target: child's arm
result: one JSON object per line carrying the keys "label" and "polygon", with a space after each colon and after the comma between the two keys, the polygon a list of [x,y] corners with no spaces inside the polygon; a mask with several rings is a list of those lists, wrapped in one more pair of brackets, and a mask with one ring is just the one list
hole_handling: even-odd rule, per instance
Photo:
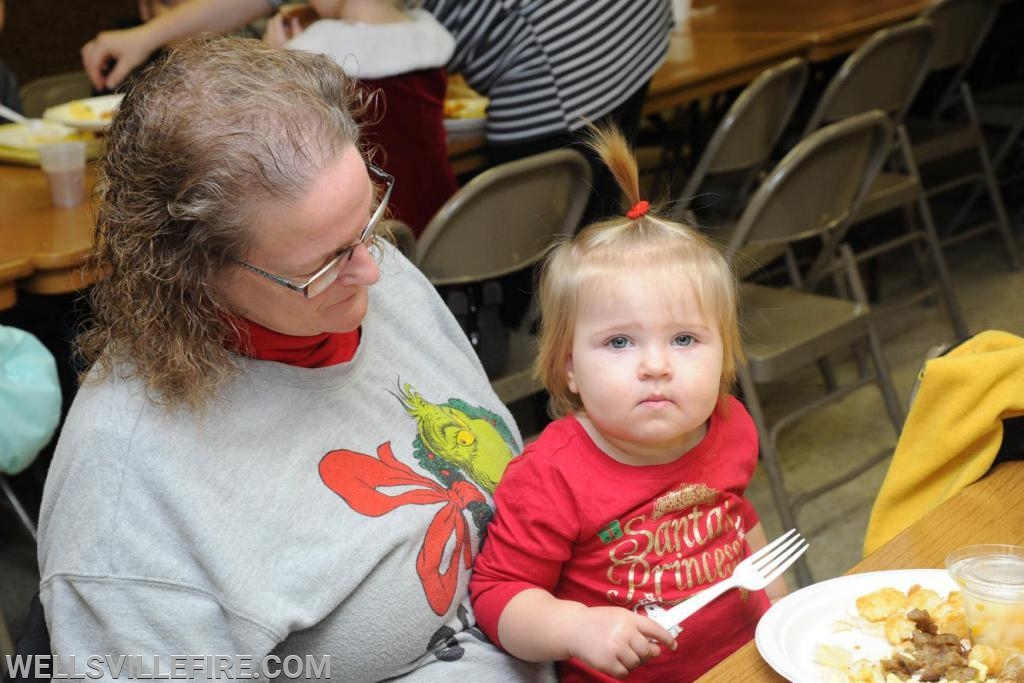
{"label": "child's arm", "polygon": [[[752,553],[766,546],[767,544],[767,538],[760,522],[747,532],[746,539],[750,547]],[[766,589],[767,594],[772,603],[788,594],[789,590],[784,577],[780,575],[777,579],[772,582]]]}
{"label": "child's arm", "polygon": [[572,487],[572,480],[546,458],[532,455],[528,446],[527,454],[509,464],[494,494],[495,515],[489,526],[482,550],[475,559],[469,587],[478,626],[501,647],[513,655],[528,661],[558,661],[576,657],[588,666],[619,678],[660,652],[659,643],[675,650],[675,641],[667,631],[652,620],[619,606],[588,607],[580,602],[555,598],[552,594],[574,552],[574,540],[580,536],[579,521],[574,502],[579,494]]}
{"label": "child's arm", "polygon": [[649,618],[620,607],[588,607],[578,602],[558,599],[543,589],[525,589],[510,600],[501,614],[498,625],[499,638],[503,647],[512,655],[528,661],[556,661],[575,657],[594,669],[617,678],[623,678],[632,670],[661,653],[659,643],[675,651],[677,644],[668,631]]}

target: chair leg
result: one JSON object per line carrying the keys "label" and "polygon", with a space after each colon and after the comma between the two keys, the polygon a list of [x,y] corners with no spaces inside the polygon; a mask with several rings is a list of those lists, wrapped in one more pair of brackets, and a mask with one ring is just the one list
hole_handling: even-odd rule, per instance
{"label": "chair leg", "polygon": [[[994,169],[999,170],[1024,130],[1024,112],[1005,136],[995,154],[991,159],[991,163]],[[983,183],[980,181],[972,185],[970,193],[950,222],[949,226],[951,231],[955,230],[963,221],[976,202],[983,189]]]}
{"label": "chair leg", "polygon": [[997,225],[1004,242],[1010,261],[1012,270],[1021,270],[1021,261],[1005,208],[980,126],[978,118],[969,87],[966,83],[962,83],[961,88],[965,106],[973,128],[977,142],[977,150],[982,167],[985,185],[997,220]]}
{"label": "chair leg", "polygon": [[905,418],[902,406],[895,388],[883,354],[879,339],[873,325],[869,321],[869,344],[877,375],[880,388],[887,411],[897,435],[901,432]]}
{"label": "chair leg", "polygon": [[912,154],[910,142],[905,127],[901,125],[897,132],[900,145],[908,171],[916,178],[921,188],[916,201],[921,223],[921,229],[940,287],[942,297],[957,340],[964,340],[970,335],[958,301],[955,294],[939,239],[937,230],[925,195],[918,168]]}
{"label": "chair leg", "polygon": [[[869,348],[875,368],[876,375],[886,408],[897,434],[901,432],[903,424],[905,418],[903,408],[891,378],[878,334],[869,315],[867,322],[867,336]],[[860,279],[852,249],[846,243],[840,247],[840,258],[844,261],[854,299],[860,303],[867,304],[867,299],[863,284]]]}
{"label": "chair leg", "polygon": [[[737,374],[740,386],[747,409],[755,423],[758,433],[761,462],[768,478],[773,499],[783,530],[798,528],[795,511],[790,503],[777,450],[766,421],[754,382],[746,368],[740,368]],[[798,583],[802,586],[810,585],[813,581],[805,556],[798,560],[795,566]]]}
{"label": "chair leg", "polygon": [[827,357],[821,357],[817,362],[827,393],[831,393],[837,389],[838,383],[833,365]]}
{"label": "chair leg", "polygon": [[[929,259],[924,248],[916,241],[912,241],[910,245],[920,284],[924,287],[928,285],[931,276],[928,263]],[[913,205],[908,204],[902,207],[903,220],[908,234],[916,235],[919,231]],[[875,296],[872,285],[868,283],[868,293],[872,302],[879,301]],[[877,264],[880,259],[872,259],[871,263]]]}
{"label": "chair leg", "polygon": [[[850,351],[858,370],[858,376],[862,378],[868,376],[870,373],[867,363],[866,357],[859,343],[853,342],[850,347]],[[835,272],[832,276],[834,285],[838,296],[847,300],[853,300],[853,294],[850,290],[846,281],[839,272]],[[831,384],[827,384],[827,388],[830,393],[836,391],[839,386],[833,373],[833,380]],[[825,364],[829,364],[830,361],[827,356],[817,360],[819,367]],[[857,268],[858,266],[855,262],[853,267]]]}
{"label": "chair leg", "polygon": [[917,207],[921,216],[922,228],[927,250],[931,259],[939,285],[940,293],[956,339],[962,340],[971,335],[964,319],[961,307],[954,291],[952,282],[926,198],[922,195],[917,198]]}
{"label": "chair leg", "polygon": [[37,539],[36,528],[34,523],[7,480],[3,475],[0,475],[0,489],[11,505],[25,528],[35,542]]}

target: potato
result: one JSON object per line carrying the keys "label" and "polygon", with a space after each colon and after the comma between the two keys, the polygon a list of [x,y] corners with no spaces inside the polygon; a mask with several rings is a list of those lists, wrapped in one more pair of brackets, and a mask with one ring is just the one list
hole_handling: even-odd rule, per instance
{"label": "potato", "polygon": [[882,621],[893,615],[905,615],[909,603],[906,594],[894,588],[886,587],[859,597],[856,601],[856,607],[859,614],[870,621]]}

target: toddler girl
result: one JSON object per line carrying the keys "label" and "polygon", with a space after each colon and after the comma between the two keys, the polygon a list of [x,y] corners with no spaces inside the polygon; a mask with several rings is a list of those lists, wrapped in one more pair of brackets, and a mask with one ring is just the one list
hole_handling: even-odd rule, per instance
{"label": "toddler girl", "polygon": [[511,654],[528,661],[559,660],[562,680],[693,680],[753,637],[757,620],[786,587],[780,579],[765,592],[730,591],[685,621],[677,644],[666,630],[643,614],[647,604],[667,608],[728,577],[741,560],[766,543],[756,512],[743,494],[756,467],[758,451],[755,425],[742,404],[728,394],[742,353],[737,321],[736,284],[726,260],[709,241],[693,228],[655,216],[639,197],[637,164],[620,133],[599,129],[592,144],[634,206],[626,216],[591,225],[548,255],[540,282],[541,323],[536,371],[550,394],[554,422],[509,465],[495,493],[496,515],[474,569],[470,587],[479,626]]}

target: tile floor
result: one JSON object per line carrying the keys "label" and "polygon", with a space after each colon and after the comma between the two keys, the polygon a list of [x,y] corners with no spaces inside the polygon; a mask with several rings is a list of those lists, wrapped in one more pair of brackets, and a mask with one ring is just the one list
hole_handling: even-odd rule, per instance
{"label": "tile floor", "polygon": [[[831,471],[850,454],[895,444],[895,435],[874,392],[866,388],[848,397],[845,401],[783,434],[780,444],[791,487],[798,488],[812,484],[821,472]],[[947,257],[970,330],[1000,329],[1024,335],[1024,272],[1011,272],[994,234],[950,250]],[[802,530],[812,543],[808,561],[817,580],[835,577],[860,560],[862,539],[873,499],[886,471],[884,462],[847,485],[806,506],[800,515]],[[940,308],[919,306],[880,320],[884,351],[903,402],[907,397],[925,353],[935,344],[952,341],[953,334]],[[33,546],[10,511],[0,505],[0,607],[15,635],[38,579]],[[810,372],[770,388],[763,397],[767,405],[777,407],[797,396],[818,390],[818,373]],[[748,492],[760,513],[770,538],[781,532],[764,475],[759,472]],[[848,362],[839,366],[840,374],[853,372]],[[899,272],[899,262],[892,267]]]}

